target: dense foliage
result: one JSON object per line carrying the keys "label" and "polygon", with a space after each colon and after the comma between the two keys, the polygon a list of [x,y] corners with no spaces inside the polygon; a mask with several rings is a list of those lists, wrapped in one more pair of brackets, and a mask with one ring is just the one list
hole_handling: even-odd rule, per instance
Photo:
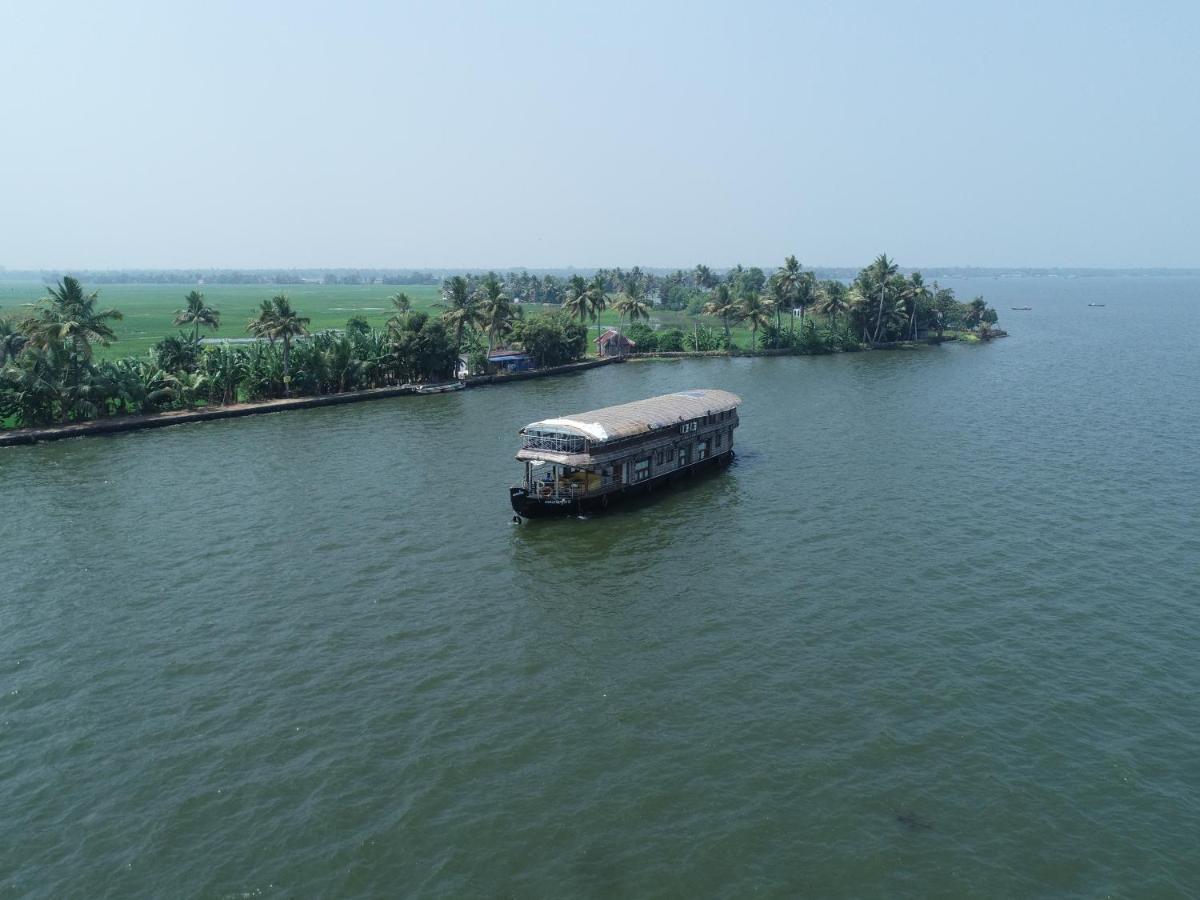
{"label": "dense foliage", "polygon": [[245,329],[260,339],[243,344],[204,344],[199,337],[200,327],[219,328],[220,312],[207,306],[198,291],[188,295],[175,320],[192,330],[163,338],[147,356],[96,362],[92,348],[116,340],[109,323],[121,313],[97,308],[98,294],[85,292],[79,281],[67,275],[21,318],[0,317],[0,422],[25,426],[56,424],[114,415],[271,399],[293,395],[320,395],[450,378],[454,373],[461,352],[482,341],[481,331],[528,340],[528,350],[546,366],[579,358],[586,350],[586,335],[578,325],[558,314],[521,318],[498,290],[465,296],[451,288],[442,317],[412,311],[403,293],[391,298],[396,311],[383,330],[373,329],[363,319],[351,319],[344,331],[308,334],[308,319],[298,313],[283,294],[266,301]]}

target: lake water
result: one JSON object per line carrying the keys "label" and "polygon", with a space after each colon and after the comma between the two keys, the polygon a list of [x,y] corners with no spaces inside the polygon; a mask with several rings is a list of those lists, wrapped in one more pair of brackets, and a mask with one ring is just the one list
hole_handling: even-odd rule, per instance
{"label": "lake water", "polygon": [[[1105,278],[950,281],[964,296],[984,292],[1013,336],[991,344],[822,357],[636,363],[523,384],[0,450],[0,895],[18,897],[472,896],[1171,897],[1200,891],[1200,278]],[[597,517],[512,525],[507,500],[518,427],[532,420],[691,387],[722,387],[744,396],[737,463],[725,473]]]}

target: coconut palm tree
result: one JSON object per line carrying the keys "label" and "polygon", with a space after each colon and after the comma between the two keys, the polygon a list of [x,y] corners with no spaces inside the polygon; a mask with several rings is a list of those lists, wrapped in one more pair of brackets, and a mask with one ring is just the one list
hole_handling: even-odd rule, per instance
{"label": "coconut palm tree", "polygon": [[215,330],[219,328],[220,314],[218,310],[206,305],[203,294],[194,290],[185,297],[186,308],[176,311],[174,321],[175,326],[192,324],[192,341],[198,341],[200,326],[209,327]]}
{"label": "coconut palm tree", "polygon": [[930,294],[928,287],[924,283],[922,274],[914,271],[909,278],[909,283],[904,295],[904,299],[908,312],[907,339],[911,341],[916,339],[917,319],[918,307],[929,298]]}
{"label": "coconut palm tree", "polygon": [[309,317],[302,317],[291,307],[290,302],[285,295],[278,295],[267,301],[263,301],[258,316],[248,322],[248,330],[257,336],[267,338],[272,344],[278,339],[282,345],[282,370],[285,396],[290,394],[290,353],[293,340],[308,334]]}
{"label": "coconut palm tree", "polygon": [[96,306],[98,296],[96,292],[86,293],[78,280],[66,275],[56,287],[50,288],[47,296],[33,305],[31,315],[18,325],[27,338],[29,345],[46,351],[48,360],[64,368],[67,388],[62,397],[61,414],[64,421],[70,416],[72,398],[81,396],[86,374],[92,365],[93,344],[107,346],[117,338],[108,322],[124,318],[116,309],[98,310]]}
{"label": "coconut palm tree", "polygon": [[397,331],[402,327],[404,319],[412,309],[411,301],[405,292],[398,292],[387,299],[395,311],[386,321],[385,326],[388,331]]}
{"label": "coconut palm tree", "polygon": [[882,325],[885,299],[891,278],[897,273],[898,268],[895,262],[888,258],[886,254],[880,254],[865,271],[878,292],[878,308],[874,330],[872,336],[872,343],[878,342]]}
{"label": "coconut palm tree", "polygon": [[720,284],[715,287],[710,299],[703,308],[703,314],[720,319],[724,327],[726,346],[731,346],[731,323],[736,323],[741,315],[741,305],[734,297],[727,284]]}
{"label": "coconut palm tree", "polygon": [[844,283],[836,280],[828,280],[820,283],[817,288],[817,301],[816,310],[830,319],[830,330],[836,330],[837,320],[838,315],[845,312],[849,309],[848,290]]}
{"label": "coconut palm tree", "polygon": [[586,280],[581,275],[573,275],[570,279],[561,306],[571,317],[579,317],[581,324],[586,325],[589,316],[590,306],[589,288]]}
{"label": "coconut palm tree", "polygon": [[870,339],[870,318],[872,301],[864,291],[862,285],[857,281],[850,287],[845,298],[848,312],[853,326],[856,332],[861,332],[861,341],[866,344]]}
{"label": "coconut palm tree", "polygon": [[697,264],[693,272],[693,278],[697,287],[706,291],[712,288],[717,284],[718,280],[712,271],[708,266],[701,264]]}
{"label": "coconut palm tree", "polygon": [[740,316],[749,323],[752,331],[752,349],[757,349],[757,332],[759,328],[769,325],[774,312],[772,299],[767,295],[756,292],[747,292],[740,300]]}
{"label": "coconut palm tree", "polygon": [[650,320],[650,306],[645,297],[644,289],[640,282],[632,282],[627,285],[626,289],[617,299],[614,304],[614,308],[618,313],[620,323],[627,316],[630,320],[631,324],[639,319]]}
{"label": "coconut palm tree", "polygon": [[481,285],[479,303],[482,322],[487,331],[489,356],[494,347],[496,338],[501,336],[510,330],[514,314],[514,306],[509,296],[505,293],[503,284],[494,272],[489,272]]}
{"label": "coconut palm tree", "polygon": [[766,285],[766,292],[774,312],[776,329],[775,333],[776,347],[778,344],[778,340],[782,332],[781,313],[783,308],[791,306],[791,299],[787,293],[784,281],[773,275]]}
{"label": "coconut palm tree", "polygon": [[600,316],[608,306],[608,296],[607,292],[608,284],[607,280],[601,272],[597,272],[593,279],[588,283],[586,292],[588,317],[597,324],[597,337],[599,338],[601,330]]}
{"label": "coconut palm tree", "polygon": [[725,281],[730,287],[733,292],[740,297],[744,294],[742,282],[747,270],[739,262],[725,273]]}
{"label": "coconut palm tree", "polygon": [[[794,307],[800,298],[802,280],[803,276],[802,267],[794,255],[790,255],[785,258],[784,264],[775,272],[775,279],[779,283],[780,293],[789,307]],[[803,318],[804,306],[801,305],[801,324],[803,327]]]}
{"label": "coconut palm tree", "polygon": [[482,325],[482,317],[476,295],[471,291],[467,279],[462,276],[453,276],[445,282],[442,293],[443,301],[439,306],[443,309],[442,321],[453,330],[456,348],[461,348],[463,340],[463,332],[469,328],[474,328]]}
{"label": "coconut palm tree", "polygon": [[34,305],[33,314],[21,323],[21,328],[33,346],[48,348],[54,344],[65,344],[74,356],[84,362],[90,362],[93,355],[93,343],[107,346],[117,338],[108,322],[122,319],[123,315],[116,309],[96,310],[97,292],[85,293],[79,281],[71,276],[65,276],[56,287],[50,288],[47,296]]}

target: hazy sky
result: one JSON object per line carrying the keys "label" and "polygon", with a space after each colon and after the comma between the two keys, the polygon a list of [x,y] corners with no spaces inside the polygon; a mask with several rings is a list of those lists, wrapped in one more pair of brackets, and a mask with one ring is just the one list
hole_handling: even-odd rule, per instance
{"label": "hazy sky", "polygon": [[774,264],[791,251],[807,265],[859,265],[885,250],[905,265],[1200,266],[1200,3],[811,3],[247,2],[65,3],[0,0],[0,264],[9,267],[541,266]]}

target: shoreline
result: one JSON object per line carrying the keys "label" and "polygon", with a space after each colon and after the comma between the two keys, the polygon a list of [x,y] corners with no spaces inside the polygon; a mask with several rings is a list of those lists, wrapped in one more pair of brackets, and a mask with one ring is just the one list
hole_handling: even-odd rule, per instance
{"label": "shoreline", "polygon": [[[419,394],[412,386],[396,386],[332,394],[249,402],[185,410],[170,410],[158,413],[108,417],[61,425],[0,430],[0,447],[32,444],[78,437],[115,434],[201,422],[385,399]],[[466,383],[465,389],[572,373],[622,362],[622,358],[585,360],[547,368],[520,372],[475,376],[459,379]]]}
{"label": "shoreline", "polygon": [[[249,402],[187,410],[171,410],[158,413],[108,417],[61,425],[0,430],[0,447],[27,445],[70,438],[115,434],[201,422],[377,400],[419,394],[413,387],[396,386],[332,394]],[[589,359],[557,366],[520,372],[473,376],[462,379],[466,389],[573,373],[633,360],[729,357],[767,357],[833,354],[810,354],[790,349],[692,351],[663,351],[618,357]],[[943,341],[894,342],[853,352],[913,348],[957,340],[949,338]],[[1006,337],[1006,332],[998,332],[993,337]]]}

